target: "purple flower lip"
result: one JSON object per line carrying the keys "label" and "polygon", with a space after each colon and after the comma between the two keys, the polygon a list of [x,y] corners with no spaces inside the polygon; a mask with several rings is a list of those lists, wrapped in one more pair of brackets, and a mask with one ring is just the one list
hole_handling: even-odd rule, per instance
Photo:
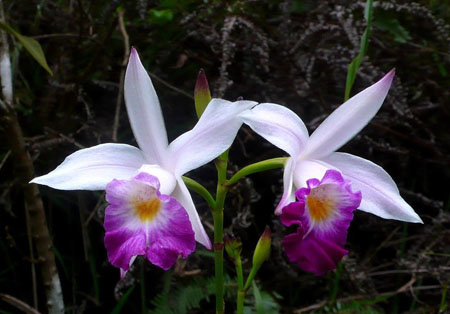
{"label": "purple flower lip", "polygon": [[337,263],[348,253],[343,247],[346,241],[348,227],[353,218],[353,211],[359,207],[361,200],[361,192],[352,192],[350,181],[344,179],[338,171],[328,170],[322,179],[308,179],[307,186],[296,191],[297,201],[289,204],[282,209],[281,220],[285,226],[298,225],[298,231],[283,238],[283,246],[289,261],[297,263],[300,268],[317,275],[321,275],[335,268]]}
{"label": "purple flower lip", "polygon": [[136,256],[143,255],[152,263],[166,270],[172,267],[180,255],[184,259],[195,250],[195,236],[187,212],[175,198],[159,193],[160,186],[158,178],[146,173],[140,173],[134,178],[127,180],[113,180],[106,186],[106,198],[109,204],[105,212],[105,245],[110,263],[121,269],[122,276],[128,271]]}

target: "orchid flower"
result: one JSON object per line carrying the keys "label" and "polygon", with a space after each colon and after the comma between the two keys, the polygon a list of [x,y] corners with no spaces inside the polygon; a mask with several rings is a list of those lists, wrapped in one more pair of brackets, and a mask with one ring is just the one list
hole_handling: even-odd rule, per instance
{"label": "orchid flower", "polygon": [[[173,252],[177,252],[184,257],[192,251],[195,246],[182,244],[183,237],[190,238],[190,227],[195,233],[195,240],[210,250],[211,242],[203,227],[191,197],[182,178],[183,174],[209,162],[230,147],[242,122],[237,118],[238,114],[253,107],[256,103],[249,101],[230,102],[219,99],[212,99],[194,128],[178,137],[169,145],[159,101],[151,81],[139,58],[137,51],[132,48],[125,78],[124,94],[128,114],[135,138],[140,148],[124,144],[102,144],[75,152],[66,158],[63,163],[50,173],[33,179],[31,183],[43,184],[57,189],[66,190],[107,190],[106,198],[110,204],[105,215],[105,243],[110,261],[115,265],[126,271],[136,255],[146,255],[152,263],[167,269],[173,261]],[[174,250],[163,256],[149,256],[158,252],[150,250],[153,247],[164,248],[171,245]],[[184,219],[183,211],[187,212],[191,226]],[[155,244],[158,238],[166,237]],[[170,231],[178,236],[168,235]]]}
{"label": "orchid flower", "polygon": [[383,168],[365,159],[346,153],[335,152],[359,132],[374,116],[380,108],[392,83],[396,71],[392,70],[376,83],[362,91],[341,105],[324,120],[310,136],[302,120],[292,111],[285,107],[275,104],[261,104],[252,109],[239,114],[243,121],[257,133],[270,142],[290,155],[285,165],[283,178],[284,188],[283,195],[275,211],[277,215],[281,214],[282,208],[294,200],[294,191],[302,187],[306,187],[307,180],[311,178],[322,178],[327,170],[331,169],[340,171],[345,179],[351,181],[353,188],[362,192],[362,199],[359,209],[387,219],[392,219],[410,222],[423,222],[420,218],[401,196],[395,182]]}
{"label": "orchid flower", "polygon": [[321,275],[330,270],[335,269],[337,264],[348,251],[343,248],[346,241],[348,228],[353,218],[353,211],[357,209],[361,201],[361,192],[352,192],[350,181],[344,179],[338,170],[328,170],[321,181],[315,178],[307,180],[307,186],[296,191],[297,201],[289,204],[282,209],[281,221],[285,226],[298,225],[297,232],[285,236],[283,240],[283,247],[289,260],[297,263],[300,268],[306,271]]}

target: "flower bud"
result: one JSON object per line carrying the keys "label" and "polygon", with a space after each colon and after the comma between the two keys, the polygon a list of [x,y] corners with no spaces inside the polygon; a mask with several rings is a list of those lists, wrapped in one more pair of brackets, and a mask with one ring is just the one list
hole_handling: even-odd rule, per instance
{"label": "flower bud", "polygon": [[194,91],[195,108],[196,108],[197,117],[200,118],[203,112],[211,100],[211,96],[208,81],[206,77],[206,75],[203,69],[202,68],[199,72],[196,83]]}
{"label": "flower bud", "polygon": [[269,227],[266,227],[265,231],[264,231],[259,240],[256,246],[253,257],[253,267],[256,271],[260,268],[264,261],[268,259],[270,255],[271,239],[271,231]]}

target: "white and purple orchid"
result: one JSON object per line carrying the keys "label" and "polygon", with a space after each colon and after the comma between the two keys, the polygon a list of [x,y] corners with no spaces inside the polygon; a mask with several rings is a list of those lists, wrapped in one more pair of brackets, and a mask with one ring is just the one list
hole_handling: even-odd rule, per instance
{"label": "white and purple orchid", "polygon": [[302,120],[292,111],[285,107],[275,104],[261,104],[252,109],[239,114],[243,121],[257,133],[270,142],[290,155],[285,165],[283,178],[284,188],[282,199],[276,208],[275,213],[280,215],[285,206],[294,200],[294,191],[307,185],[307,180],[313,178],[322,178],[328,169],[340,171],[345,179],[351,181],[352,187],[362,192],[362,198],[359,209],[387,219],[394,219],[409,222],[423,222],[420,218],[401,196],[395,183],[384,169],[368,160],[346,153],[335,152],[359,132],[374,116],[380,108],[388,92],[395,74],[393,69],[379,81],[356,95],[340,106],[324,120],[310,136]]}
{"label": "white and purple orchid", "polygon": [[127,110],[134,135],[140,149],[126,144],[102,144],[75,152],[66,158],[63,163],[50,173],[33,179],[31,183],[43,184],[61,190],[106,190],[106,199],[110,203],[105,214],[105,243],[111,263],[126,272],[136,255],[145,255],[153,263],[165,269],[173,265],[179,254],[185,257],[195,249],[194,232],[196,241],[211,249],[211,242],[203,227],[191,197],[182,179],[182,175],[211,161],[230,147],[242,123],[237,117],[238,114],[253,107],[257,103],[249,101],[231,102],[219,99],[211,100],[195,127],[177,138],[169,145],[159,101],[151,81],[139,58],[137,51],[133,47],[126,72],[124,92]]}

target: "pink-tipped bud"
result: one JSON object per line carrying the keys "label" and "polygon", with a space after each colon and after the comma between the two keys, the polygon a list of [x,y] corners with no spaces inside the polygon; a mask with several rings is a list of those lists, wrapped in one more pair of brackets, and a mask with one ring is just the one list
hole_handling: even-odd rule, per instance
{"label": "pink-tipped bud", "polygon": [[260,268],[264,261],[265,261],[270,257],[271,239],[272,234],[269,227],[266,227],[265,231],[264,231],[259,240],[256,246],[253,257],[253,266],[256,270]]}
{"label": "pink-tipped bud", "polygon": [[202,68],[199,72],[196,83],[194,91],[195,108],[196,108],[197,117],[200,118],[200,117],[211,100],[211,96],[208,81],[204,70]]}

